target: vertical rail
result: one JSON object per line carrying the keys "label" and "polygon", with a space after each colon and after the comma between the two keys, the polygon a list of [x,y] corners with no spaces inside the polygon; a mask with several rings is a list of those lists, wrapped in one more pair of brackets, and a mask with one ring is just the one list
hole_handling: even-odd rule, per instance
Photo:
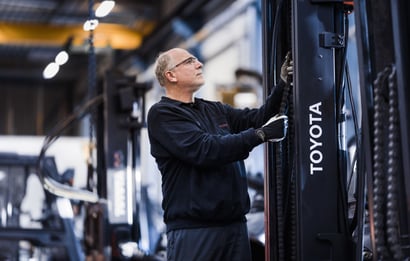
{"label": "vertical rail", "polygon": [[341,75],[337,75],[341,70],[338,63],[340,60],[336,48],[344,48],[343,37],[338,30],[342,16],[338,8],[344,1],[301,1],[293,0],[293,42],[294,76],[295,136],[296,151],[297,235],[297,260],[351,260],[351,246],[342,224],[346,222],[341,212],[343,197],[343,186],[340,175],[344,175],[339,167],[340,149],[338,145],[338,123],[339,115],[337,94],[341,91],[337,89]]}

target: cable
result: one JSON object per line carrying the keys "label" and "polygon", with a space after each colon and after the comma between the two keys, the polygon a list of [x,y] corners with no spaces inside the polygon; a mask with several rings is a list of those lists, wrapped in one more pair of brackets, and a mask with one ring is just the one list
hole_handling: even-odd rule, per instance
{"label": "cable", "polygon": [[349,19],[347,18],[347,14],[344,14],[344,22],[345,20],[344,27],[344,41],[345,45],[343,48],[342,57],[340,65],[340,70],[338,73],[339,77],[337,77],[338,81],[336,85],[337,90],[339,90],[338,96],[337,94],[338,99],[337,101],[338,109],[341,110],[343,98],[344,91],[343,78],[343,71],[345,70],[345,66],[347,63],[347,55],[348,41],[348,37]]}
{"label": "cable", "polygon": [[[65,130],[75,121],[80,119],[84,117],[89,109],[103,102],[104,100],[102,94],[88,101],[81,107],[72,114],[68,116],[65,120],[56,125],[45,138],[37,161],[37,174],[44,187],[50,192],[54,194],[61,195],[59,192],[60,191],[69,198],[74,199],[81,199],[79,200],[90,199],[84,201],[94,201],[94,197],[88,193],[91,191],[83,191],[72,188],[69,188],[61,184],[57,183],[48,177],[43,175],[43,161],[44,161],[46,152],[51,145],[60,137],[61,133]],[[77,194],[80,198],[76,197]]]}
{"label": "cable", "polygon": [[[289,117],[288,126],[287,152],[287,157],[288,161],[287,165],[289,169],[290,176],[288,182],[288,187],[287,194],[288,196],[285,200],[285,214],[289,223],[289,240],[290,244],[287,255],[289,258],[289,260],[296,260],[297,250],[297,231],[296,208],[296,177],[295,172],[294,149],[294,139],[295,135],[294,128],[294,114],[293,93],[293,88],[289,88],[288,97],[288,108],[287,108]],[[287,80],[291,81],[290,76]]]}
{"label": "cable", "polygon": [[[94,28],[90,28],[88,41],[89,45],[88,56],[88,100],[92,99],[96,94],[96,67],[97,69],[96,60],[95,50],[94,43]],[[93,156],[92,158],[94,146],[92,146],[94,134],[94,130],[95,116],[91,111],[89,119],[89,157],[87,161],[88,166],[87,177],[87,189],[92,190],[93,185],[92,183],[94,170],[93,163]],[[88,2],[89,20],[91,21],[95,18],[94,9],[94,0],[89,0]]]}
{"label": "cable", "polygon": [[347,62],[345,67],[348,90],[348,94],[349,100],[351,105],[352,117],[354,128],[356,144],[356,151],[359,151],[361,146],[360,129],[359,131],[358,116],[357,111],[354,99],[353,97],[354,97],[350,75],[350,72],[349,67]]}
{"label": "cable", "polygon": [[[275,172],[276,176],[276,208],[277,230],[277,235],[276,240],[278,248],[278,260],[284,260],[285,256],[284,228],[283,193],[283,178],[281,174],[283,173],[282,156],[282,142],[281,142],[275,146],[276,156],[275,158],[276,168]],[[283,4],[284,0],[280,0],[277,5],[274,20],[273,28],[271,38],[272,39],[271,46],[271,55],[267,65],[268,69],[267,71],[269,76],[276,74],[272,74],[276,71],[276,57],[277,45],[279,30],[281,27],[281,13],[283,9]],[[267,81],[267,86],[272,87],[274,82],[270,76]],[[282,102],[284,98],[282,95]]]}
{"label": "cable", "polygon": [[[276,183],[277,205],[277,211],[278,233],[278,242],[279,256],[279,260],[284,260],[285,255],[284,253],[285,247],[284,236],[285,236],[284,229],[285,225],[284,218],[285,211],[284,204],[284,194],[283,190],[284,186],[284,178],[283,174],[285,173],[284,169],[286,168],[287,164],[284,162],[285,160],[284,154],[286,154],[284,151],[285,141],[289,138],[287,138],[282,141],[277,143],[275,147],[276,155],[275,154],[276,170]],[[282,115],[286,114],[286,110],[288,99],[289,94],[291,87],[291,82],[288,81],[284,89],[280,109],[278,114]]]}
{"label": "cable", "polygon": [[[276,56],[277,44],[278,39],[279,29],[281,25],[280,20],[281,16],[280,16],[283,9],[283,4],[284,0],[280,0],[277,6],[275,15],[274,20],[275,18],[272,35],[273,40],[272,41],[270,62],[269,66],[270,72],[274,72],[276,71],[275,62],[277,58]],[[273,86],[273,82],[268,82],[268,86]]]}
{"label": "cable", "polygon": [[[343,82],[345,69],[346,69],[347,59],[348,37],[348,33],[349,23],[348,15],[346,12],[343,14],[344,22],[343,30],[344,36],[344,42],[345,44],[342,50],[342,57],[340,63],[340,70],[338,74],[336,87],[339,92],[337,96],[338,97],[336,111],[336,116],[342,115],[342,110],[344,102],[344,86]],[[343,216],[343,220],[339,220],[339,224],[344,234],[347,234],[349,230],[348,217],[347,195],[345,185],[345,177],[343,174],[344,172],[342,167],[343,165],[341,154],[342,150],[340,149],[338,152],[338,162],[339,168],[338,177],[338,181],[340,197],[339,200],[341,208],[340,212],[340,216]],[[339,147],[340,145],[341,141],[339,141]]]}
{"label": "cable", "polygon": [[[358,119],[356,107],[353,93],[349,67],[347,62],[345,68],[346,79],[347,83],[348,95],[351,106],[353,124],[354,126],[354,139],[356,142],[356,147],[351,164],[351,167],[349,173],[349,180],[347,184],[347,191],[349,191],[353,177],[355,166],[358,164],[356,163],[361,161],[360,157],[357,152],[361,150],[361,140],[359,128],[358,123]],[[357,224],[358,204],[356,204],[356,208],[350,226],[350,233],[352,234]],[[358,173],[356,170],[356,174]]]}

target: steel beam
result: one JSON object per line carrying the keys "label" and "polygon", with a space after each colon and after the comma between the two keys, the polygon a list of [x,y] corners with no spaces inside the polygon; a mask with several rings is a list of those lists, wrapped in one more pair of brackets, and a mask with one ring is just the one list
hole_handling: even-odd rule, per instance
{"label": "steel beam", "polygon": [[294,83],[295,131],[294,142],[296,146],[296,188],[297,260],[351,260],[351,247],[344,225],[346,221],[343,214],[343,182],[345,178],[340,168],[340,149],[338,145],[338,121],[339,117],[337,85],[339,81],[338,74],[340,70],[338,63],[339,59],[337,49],[344,47],[344,36],[340,29],[342,22],[342,13],[335,3],[320,1],[299,1],[293,0],[293,39]]}
{"label": "steel beam", "polygon": [[[18,45],[34,45],[57,46],[62,46],[71,37],[73,37],[73,46],[82,46],[88,42],[89,32],[83,30],[82,25],[72,25],[68,26],[64,25],[40,24],[4,23],[0,23],[0,44],[9,45],[9,44]],[[114,49],[132,50],[138,48],[141,44],[144,35],[140,32],[124,26],[112,24],[107,24],[101,23],[94,31],[94,43],[95,47],[110,47]],[[153,28],[153,23],[147,23],[146,28]]]}

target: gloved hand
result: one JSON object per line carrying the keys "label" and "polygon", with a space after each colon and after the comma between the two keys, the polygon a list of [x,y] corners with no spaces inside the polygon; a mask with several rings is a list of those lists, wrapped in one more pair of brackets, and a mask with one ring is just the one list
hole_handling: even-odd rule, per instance
{"label": "gloved hand", "polygon": [[288,52],[285,57],[285,60],[281,67],[281,71],[280,76],[282,80],[286,83],[288,78],[288,76],[293,74],[293,61],[290,56],[291,56],[290,52]]}
{"label": "gloved hand", "polygon": [[277,142],[282,141],[286,136],[288,125],[288,117],[285,115],[275,115],[266,122],[261,128],[257,129],[256,128],[256,133],[265,143],[266,141]]}

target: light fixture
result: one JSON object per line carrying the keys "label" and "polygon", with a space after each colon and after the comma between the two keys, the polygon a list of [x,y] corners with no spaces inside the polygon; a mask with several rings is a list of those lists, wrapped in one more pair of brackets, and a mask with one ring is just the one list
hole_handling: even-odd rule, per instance
{"label": "light fixture", "polygon": [[67,51],[63,50],[56,55],[55,60],[55,61],[48,64],[43,71],[43,78],[47,79],[51,79],[52,78],[58,73],[60,66],[65,64],[68,61],[69,57]]}
{"label": "light fixture", "polygon": [[105,0],[99,5],[95,12],[95,16],[98,17],[104,17],[108,15],[111,11],[115,5],[115,1],[113,1]]}
{"label": "light fixture", "polygon": [[95,30],[99,23],[97,19],[90,19],[92,20],[88,20],[84,23],[83,28],[84,31],[88,31]]}
{"label": "light fixture", "polygon": [[43,77],[46,79],[50,79],[52,78],[58,73],[59,69],[59,65],[55,62],[50,62],[46,67],[43,72]]}
{"label": "light fixture", "polygon": [[64,50],[63,50],[59,52],[56,57],[55,60],[56,63],[61,66],[62,65],[66,63],[68,61],[69,57],[68,53]]}
{"label": "light fixture", "polygon": [[54,62],[49,63],[45,68],[43,71],[43,78],[46,79],[50,79],[52,78],[59,72],[60,66],[64,65],[69,59],[69,53],[73,40],[73,36],[70,36],[64,44],[61,50],[56,56],[54,60]]}

